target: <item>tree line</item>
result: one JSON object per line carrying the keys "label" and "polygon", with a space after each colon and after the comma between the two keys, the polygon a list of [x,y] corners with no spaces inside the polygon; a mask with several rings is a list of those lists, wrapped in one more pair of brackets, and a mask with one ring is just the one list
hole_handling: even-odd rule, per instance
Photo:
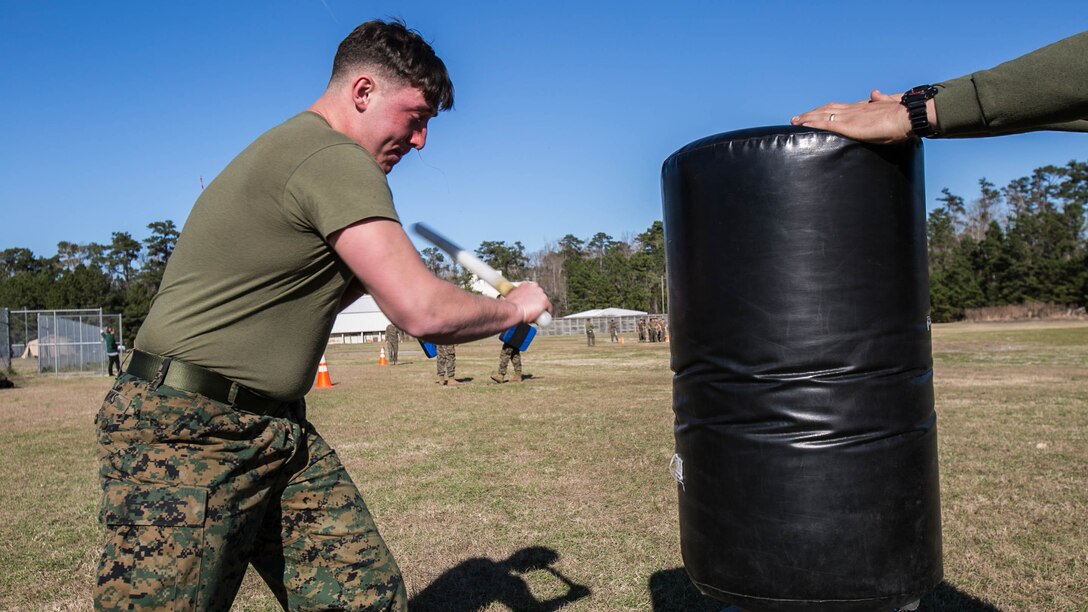
{"label": "tree line", "polygon": [[999,188],[985,178],[979,180],[980,195],[970,201],[943,188],[939,206],[928,215],[927,223],[932,321],[944,322],[962,319],[967,309],[1038,302],[1084,307],[1088,304],[1088,245],[1085,238],[1085,215],[1088,204],[1088,162],[1071,161],[1064,166],[1044,166]]}
{"label": "tree line", "polygon": [[[984,178],[979,180],[980,194],[970,201],[945,189],[927,220],[931,313],[935,323],[962,319],[967,309],[1039,301],[1081,307],[1088,305],[1088,245],[1085,234],[1085,214],[1088,203],[1088,162],[1070,161],[1066,166],[1044,166],[1000,189]],[[0,250],[0,306],[15,309],[99,308],[123,315],[125,338],[132,338],[145,318],[179,234],[173,220],[150,222],[148,236],[139,241],[126,232],[113,232],[109,244],[59,242],[56,255],[42,257],[23,247]],[[475,252],[511,280],[535,280],[551,298],[559,316],[594,308],[621,307],[658,314],[667,312],[663,222],[655,221],[645,231],[619,240],[601,231],[585,239],[570,234],[529,254],[521,242],[483,241]],[[421,259],[434,274],[471,289],[472,276],[433,246],[422,250]]]}
{"label": "tree line", "polygon": [[[47,257],[35,255],[30,249],[19,247],[0,250],[0,306],[15,310],[102,308],[106,313],[122,313],[125,339],[132,339],[146,317],[180,233],[173,221],[167,220],[148,224],[149,235],[140,241],[127,232],[113,232],[109,244],[60,242],[54,255]],[[646,231],[628,240],[619,240],[600,232],[586,240],[570,235],[529,255],[521,242],[483,241],[475,253],[511,280],[536,280],[552,298],[559,316],[591,308],[613,306],[664,313],[664,239],[661,221],[655,221]],[[420,252],[426,266],[437,275],[470,290],[473,277],[435,247]]]}
{"label": "tree line", "polygon": [[129,232],[113,232],[109,244],[96,243],[80,244],[64,241],[58,243],[57,253],[49,257],[36,256],[30,249],[18,247],[0,250],[0,307],[23,310],[102,308],[105,313],[122,313],[124,338],[131,339],[145,319],[153,296],[157,292],[166,264],[180,234],[173,220],[148,223],[150,234],[142,240],[136,240]]}

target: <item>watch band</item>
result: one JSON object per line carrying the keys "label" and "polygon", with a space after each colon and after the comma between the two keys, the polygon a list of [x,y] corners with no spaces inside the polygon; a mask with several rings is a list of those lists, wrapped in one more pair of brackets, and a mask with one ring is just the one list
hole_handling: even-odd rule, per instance
{"label": "watch band", "polygon": [[939,90],[935,87],[927,84],[914,87],[903,95],[900,103],[906,107],[911,124],[913,134],[920,138],[928,137],[937,134],[935,128],[929,123],[926,102],[937,94]]}

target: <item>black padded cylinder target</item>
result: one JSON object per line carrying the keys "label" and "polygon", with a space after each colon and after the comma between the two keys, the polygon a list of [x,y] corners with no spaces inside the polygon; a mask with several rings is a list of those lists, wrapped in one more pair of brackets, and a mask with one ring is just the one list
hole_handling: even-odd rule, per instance
{"label": "black padded cylinder target", "polygon": [[671,337],[676,454],[682,554],[688,574],[702,592],[750,610],[888,610],[920,598],[941,581],[942,569],[936,426],[933,397],[926,248],[922,148],[915,141],[893,146],[867,145],[826,132],[790,126],[737,131],[698,140],[666,159],[662,176]]}

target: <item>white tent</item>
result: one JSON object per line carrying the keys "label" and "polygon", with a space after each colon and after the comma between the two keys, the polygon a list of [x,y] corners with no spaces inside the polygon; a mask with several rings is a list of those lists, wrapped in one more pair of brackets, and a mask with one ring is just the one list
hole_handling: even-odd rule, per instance
{"label": "white tent", "polygon": [[639,316],[644,316],[649,313],[642,311],[618,308],[605,308],[603,309],[593,309],[568,315],[562,318],[569,319],[601,318],[614,317]]}
{"label": "white tent", "polygon": [[364,295],[336,316],[330,338],[330,343],[353,343],[370,342],[384,340],[384,332],[390,321],[378,307],[371,295]]}

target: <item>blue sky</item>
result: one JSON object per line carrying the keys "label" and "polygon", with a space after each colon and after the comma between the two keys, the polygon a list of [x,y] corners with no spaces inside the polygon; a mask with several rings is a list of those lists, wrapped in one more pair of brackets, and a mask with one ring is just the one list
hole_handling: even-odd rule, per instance
{"label": "blue sky", "polygon": [[[19,246],[52,256],[59,241],[109,243],[111,231],[127,231],[142,240],[151,221],[171,219],[181,226],[201,188],[257,135],[307,107],[323,91],[337,43],[357,24],[371,18],[400,17],[430,40],[449,68],[456,87],[456,108],[432,121],[427,148],[404,159],[389,177],[403,222],[426,221],[469,248],[485,240],[521,241],[530,252],[569,233],[585,238],[601,230],[619,239],[636,234],[661,217],[660,170],[664,158],[690,141],[729,130],[788,123],[791,116],[826,102],[861,100],[873,86],[891,92],[984,69],[1088,28],[1084,1],[1003,2],[710,2],[475,1],[471,2],[317,0],[142,2],[0,1],[0,249]],[[983,175],[1001,186],[1041,165],[1088,159],[1088,135],[1038,133],[996,139],[926,142],[927,198],[931,206],[943,186],[971,200]]]}

